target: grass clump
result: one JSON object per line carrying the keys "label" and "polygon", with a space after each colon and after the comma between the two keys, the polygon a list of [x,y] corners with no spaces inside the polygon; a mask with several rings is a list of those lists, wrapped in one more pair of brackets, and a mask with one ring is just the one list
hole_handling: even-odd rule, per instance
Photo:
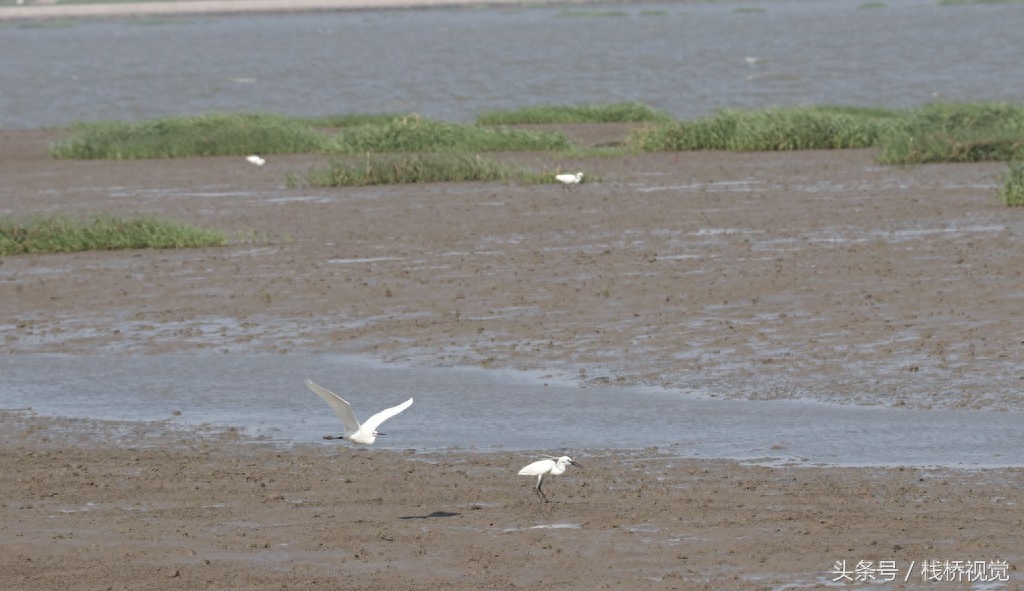
{"label": "grass clump", "polygon": [[312,127],[327,128],[344,128],[365,125],[386,125],[396,121],[405,120],[418,117],[418,115],[412,114],[378,113],[352,113],[348,114],[338,114],[319,117],[304,117],[299,120]]}
{"label": "grass clump", "polygon": [[875,145],[883,129],[896,115],[895,111],[841,107],[817,106],[800,106],[759,110],[722,110],[710,117],[693,121],[673,122],[636,131],[629,137],[628,144],[635,149],[642,151],[717,150],[740,151],[777,151],[792,150],[862,148]]}
{"label": "grass clump", "polygon": [[670,121],[670,116],[665,112],[656,110],[637,102],[623,102],[621,103],[603,103],[590,105],[574,106],[559,105],[530,107],[517,110],[496,110],[480,114],[475,121],[479,125],[553,124],[576,123],[609,123],[640,122],[663,123]]}
{"label": "grass clump", "polygon": [[230,114],[219,113],[188,117],[170,117],[140,122],[93,122],[75,124],[72,137],[51,146],[50,155],[59,159],[114,159],[167,158],[193,156],[238,155],[253,153],[292,153],[321,151],[326,145],[326,137],[299,119],[275,114]]}
{"label": "grass clump", "polygon": [[[79,123],[74,126],[72,136],[51,146],[50,156],[60,159],[124,159],[227,155],[326,152],[345,153],[432,152],[551,151],[572,149],[572,143],[561,133],[481,127],[436,121],[414,115],[370,114],[339,115],[315,118],[304,118],[270,114],[209,114],[195,117],[170,117],[140,122],[101,122]],[[338,133],[328,136],[315,128],[340,128]]]}
{"label": "grass clump", "polygon": [[343,130],[333,140],[331,151],[350,154],[357,153],[465,152],[530,151],[553,151],[570,149],[573,145],[563,134],[546,132],[497,128],[484,128],[413,117],[394,120],[384,125],[365,125]]}
{"label": "grass clump", "polygon": [[1009,170],[1004,174],[1002,186],[999,188],[998,193],[1005,206],[1018,207],[1024,206],[1024,162],[1011,162],[1009,165]]}
{"label": "grass clump", "polygon": [[908,112],[880,138],[881,151],[877,159],[884,164],[906,164],[952,162],[1005,161],[1024,159],[1024,106],[999,103],[963,103],[959,104],[933,104]]}
{"label": "grass clump", "polygon": [[995,103],[964,103],[960,104],[934,104],[908,110],[875,109],[837,106],[805,106],[751,110],[722,110],[709,117],[692,121],[678,121],[638,130],[628,140],[629,147],[641,151],[717,150],[740,151],[767,151],[817,149],[881,148],[877,158],[881,164],[907,164],[952,162],[1003,161],[1024,159],[1024,106]]}
{"label": "grass clump", "polygon": [[204,229],[150,216],[123,218],[107,215],[99,215],[86,220],[78,220],[63,216],[42,217],[23,222],[7,217],[0,218],[0,255],[40,253],[73,252],[95,250],[186,248],[193,247],[222,246],[228,241],[221,231]]}
{"label": "grass clump", "polygon": [[307,175],[306,184],[315,187],[359,186],[389,184],[482,181],[507,181],[515,179],[529,179],[530,175],[490,158],[460,153],[428,153],[404,155],[384,154],[366,154],[364,159],[347,159],[337,158],[324,168],[314,168]]}

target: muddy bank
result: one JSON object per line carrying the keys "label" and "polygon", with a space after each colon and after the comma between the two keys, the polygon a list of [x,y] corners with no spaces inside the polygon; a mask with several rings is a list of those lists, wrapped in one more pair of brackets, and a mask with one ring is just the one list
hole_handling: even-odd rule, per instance
{"label": "muddy bank", "polygon": [[[229,248],[14,256],[0,259],[4,354],[133,355],[152,354],[349,353],[415,364],[523,368],[570,376],[581,384],[654,384],[716,396],[802,398],[894,406],[1021,410],[1022,212],[1000,206],[993,195],[1002,164],[877,167],[869,151],[766,154],[657,154],[571,161],[540,153],[507,158],[538,169],[585,170],[590,181],[574,188],[474,184],[328,189],[287,189],[285,179],[321,161],[317,155],[269,155],[262,169],[234,157],[120,162],[50,161],[45,154],[54,132],[0,132],[0,212],[5,215],[147,213],[224,229],[237,237]],[[886,588],[962,588],[966,575],[1005,590],[1021,588],[1021,471],[765,467],[668,457],[665,451],[579,450],[583,466],[548,483],[552,504],[540,504],[518,469],[536,457],[525,453],[421,453],[321,445],[272,446],[237,432],[183,431],[164,423],[118,423],[39,417],[23,410],[0,417],[0,569],[17,589],[470,589],[515,587],[689,589],[820,587],[857,576],[886,582]],[[595,144],[614,141],[606,127],[572,129]],[[920,582],[924,561],[937,581]]]}
{"label": "muddy bank", "polygon": [[[335,189],[287,188],[286,180],[323,161],[319,155],[271,155],[262,169],[235,157],[124,161],[51,161],[45,153],[51,132],[4,132],[0,138],[2,214],[154,214],[223,229],[234,238],[231,247],[204,250],[101,252],[5,257],[0,266],[0,294],[9,318],[3,351],[84,354],[298,352],[348,353],[434,365],[467,365],[548,371],[587,384],[649,384],[725,397],[801,398],[924,408],[1022,409],[1024,345],[1018,330],[1024,296],[1024,270],[1018,255],[1024,242],[1024,210],[1003,207],[994,196],[1004,163],[878,167],[871,151],[649,154],[573,161],[542,153],[504,157],[536,170],[585,170],[588,182],[567,191],[556,185],[442,184]],[[596,145],[620,140],[629,129],[580,126],[568,131]]]}
{"label": "muddy bank", "polygon": [[23,412],[0,413],[0,499],[0,564],[7,583],[25,591],[49,589],[467,589],[500,588],[769,589],[791,586],[822,588],[838,579],[871,576],[894,589],[964,588],[964,571],[940,566],[922,583],[923,561],[978,561],[980,574],[1000,589],[1020,589],[1021,537],[1019,470],[966,472],[910,469],[771,468],[667,457],[655,450],[629,453],[591,450],[577,456],[583,466],[545,483],[552,503],[539,503],[528,480],[515,472],[535,457],[528,454],[388,452],[339,444],[280,448],[250,442],[238,433],[196,433],[173,430],[161,424],[124,424],[39,418]]}

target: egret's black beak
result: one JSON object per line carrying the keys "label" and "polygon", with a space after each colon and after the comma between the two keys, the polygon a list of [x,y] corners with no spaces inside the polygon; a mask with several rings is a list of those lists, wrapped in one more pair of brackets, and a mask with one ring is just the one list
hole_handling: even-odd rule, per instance
{"label": "egret's black beak", "polygon": [[583,466],[577,462],[573,460],[570,460],[570,463],[575,466],[581,469],[583,469]]}

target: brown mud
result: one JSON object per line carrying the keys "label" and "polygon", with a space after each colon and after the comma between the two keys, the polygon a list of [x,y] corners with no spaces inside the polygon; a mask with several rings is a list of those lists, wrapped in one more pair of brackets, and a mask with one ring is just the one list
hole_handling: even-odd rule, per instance
{"label": "brown mud", "polygon": [[[540,369],[574,376],[582,383],[655,384],[721,396],[796,397],[900,407],[1020,409],[1023,211],[1005,208],[993,196],[1003,164],[878,167],[870,151],[751,154],[702,153],[637,155],[569,161],[542,154],[501,156],[538,169],[585,170],[586,182],[568,191],[554,185],[451,184],[334,189],[287,188],[285,178],[321,161],[316,155],[269,155],[260,169],[237,157],[112,162],[49,160],[45,150],[58,131],[0,132],[0,215],[154,214],[226,230],[234,243],[225,248],[9,256],[0,258],[4,354],[132,355],[346,352],[411,363]],[[165,424],[122,424],[44,417],[22,411],[0,413],[0,568],[12,590],[58,589],[747,589],[820,588],[840,577],[836,562],[872,562],[860,575],[886,581],[884,589],[966,588],[956,563],[922,583],[921,562],[981,561],[995,579],[1006,561],[1009,582],[986,588],[1021,589],[1021,470],[777,467],[666,457],[659,451],[584,450],[582,464],[544,486],[554,502],[542,505],[518,470],[532,454],[396,452],[336,445],[279,447],[249,440],[242,432],[177,431]],[[567,130],[590,144],[614,143],[627,129],[587,125]]]}

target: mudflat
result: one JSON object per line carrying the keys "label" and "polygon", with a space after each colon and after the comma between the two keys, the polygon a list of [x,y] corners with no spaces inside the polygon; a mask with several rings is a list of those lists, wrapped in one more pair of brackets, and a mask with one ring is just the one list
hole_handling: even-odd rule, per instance
{"label": "mudflat", "polygon": [[[327,189],[286,187],[323,156],[267,154],[263,168],[236,157],[125,161],[53,161],[45,151],[60,131],[0,131],[0,214],[153,214],[228,231],[233,244],[220,248],[6,256],[0,259],[0,298],[5,308],[4,353],[242,355],[252,352],[347,352],[409,363],[538,369],[574,376],[582,384],[649,384],[723,397],[803,397],[834,403],[1020,411],[1024,346],[1020,334],[1024,211],[1003,207],[994,195],[1004,164],[879,167],[871,151],[651,154],[569,160],[542,153],[498,156],[537,170],[585,172],[584,183],[567,190],[557,185],[449,184]],[[38,416],[26,410],[0,412],[0,569],[17,589],[428,589],[533,588],[768,589],[886,581],[887,588],[961,588],[968,578],[1020,589],[1022,470],[759,466],[670,456],[662,450],[581,450],[576,468],[544,485],[553,502],[540,503],[529,479],[515,474],[537,454],[389,451],[338,444],[282,447],[250,440],[244,432],[185,431],[163,423],[127,424]],[[567,126],[565,132],[595,146],[623,140],[627,126]]]}

